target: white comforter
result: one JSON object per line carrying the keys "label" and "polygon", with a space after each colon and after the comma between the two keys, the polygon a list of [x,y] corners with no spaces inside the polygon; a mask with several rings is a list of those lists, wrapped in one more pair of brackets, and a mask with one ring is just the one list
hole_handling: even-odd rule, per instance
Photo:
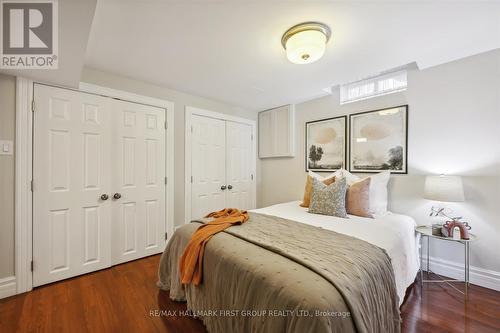
{"label": "white comforter", "polygon": [[294,201],[275,205],[259,209],[251,210],[253,212],[276,216],[345,234],[361,239],[379,247],[385,249],[391,260],[394,271],[397,290],[400,301],[400,305],[403,301],[407,287],[413,283],[419,268],[419,262],[417,250],[417,241],[414,230],[416,223],[411,217],[404,215],[389,213],[372,219],[349,215],[348,219],[308,213],[307,209],[299,206],[300,201]]}

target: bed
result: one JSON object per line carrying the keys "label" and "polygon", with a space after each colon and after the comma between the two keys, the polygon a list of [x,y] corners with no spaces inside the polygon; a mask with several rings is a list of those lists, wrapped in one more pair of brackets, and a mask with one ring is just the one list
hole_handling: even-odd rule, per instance
{"label": "bed", "polygon": [[216,235],[209,241],[205,250],[202,285],[196,286],[179,284],[178,260],[193,232],[205,221],[201,220],[183,226],[176,231],[162,256],[159,272],[159,287],[170,292],[170,298],[177,301],[187,301],[188,309],[203,321],[209,332],[371,332],[376,331],[399,332],[399,307],[404,299],[406,289],[414,282],[418,269],[417,241],[414,230],[415,222],[412,218],[404,215],[389,213],[373,218],[364,218],[350,215],[348,219],[307,213],[307,208],[300,207],[298,200],[250,211],[250,220],[241,226],[230,228]]}

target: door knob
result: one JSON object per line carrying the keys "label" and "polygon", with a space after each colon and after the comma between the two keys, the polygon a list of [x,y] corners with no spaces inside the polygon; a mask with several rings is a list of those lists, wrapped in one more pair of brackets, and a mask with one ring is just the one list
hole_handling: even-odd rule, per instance
{"label": "door knob", "polygon": [[232,185],[228,185],[227,187],[230,191],[233,187]]}
{"label": "door knob", "polygon": [[119,193],[115,193],[113,196],[114,199],[120,199],[121,198],[121,194]]}
{"label": "door knob", "polygon": [[102,194],[100,197],[101,200],[105,201],[109,199],[109,196],[106,194]]}
{"label": "door knob", "polygon": [[222,185],[221,188],[221,190],[225,190],[226,189],[226,185]]}

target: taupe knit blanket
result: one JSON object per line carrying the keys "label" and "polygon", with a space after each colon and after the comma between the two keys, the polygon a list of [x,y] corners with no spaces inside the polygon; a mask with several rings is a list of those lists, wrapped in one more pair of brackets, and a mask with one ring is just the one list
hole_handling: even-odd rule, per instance
{"label": "taupe knit blanket", "polygon": [[202,282],[201,286],[181,285],[179,280],[178,261],[191,235],[204,220],[195,221],[178,229],[170,241],[162,257],[159,272],[159,287],[170,291],[170,297],[175,300],[187,300],[189,308],[202,319],[209,332],[396,332],[400,332],[400,318],[394,274],[389,257],[384,250],[367,242],[350,236],[273,216],[250,213],[250,219],[243,225],[231,227],[213,237],[206,245]]}

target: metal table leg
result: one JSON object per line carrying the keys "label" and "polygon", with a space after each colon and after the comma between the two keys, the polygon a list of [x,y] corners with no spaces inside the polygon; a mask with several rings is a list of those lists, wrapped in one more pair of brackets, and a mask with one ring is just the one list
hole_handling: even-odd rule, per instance
{"label": "metal table leg", "polygon": [[430,249],[430,238],[431,237],[427,236],[427,272],[429,275],[430,269],[429,265]]}
{"label": "metal table leg", "polygon": [[423,286],[423,240],[424,236],[422,234],[420,237],[420,279],[421,289]]}
{"label": "metal table leg", "polygon": [[470,259],[470,249],[469,242],[464,242],[465,254],[465,263],[464,268],[465,270],[464,275],[465,293],[465,297],[467,300],[468,296],[469,281]]}

